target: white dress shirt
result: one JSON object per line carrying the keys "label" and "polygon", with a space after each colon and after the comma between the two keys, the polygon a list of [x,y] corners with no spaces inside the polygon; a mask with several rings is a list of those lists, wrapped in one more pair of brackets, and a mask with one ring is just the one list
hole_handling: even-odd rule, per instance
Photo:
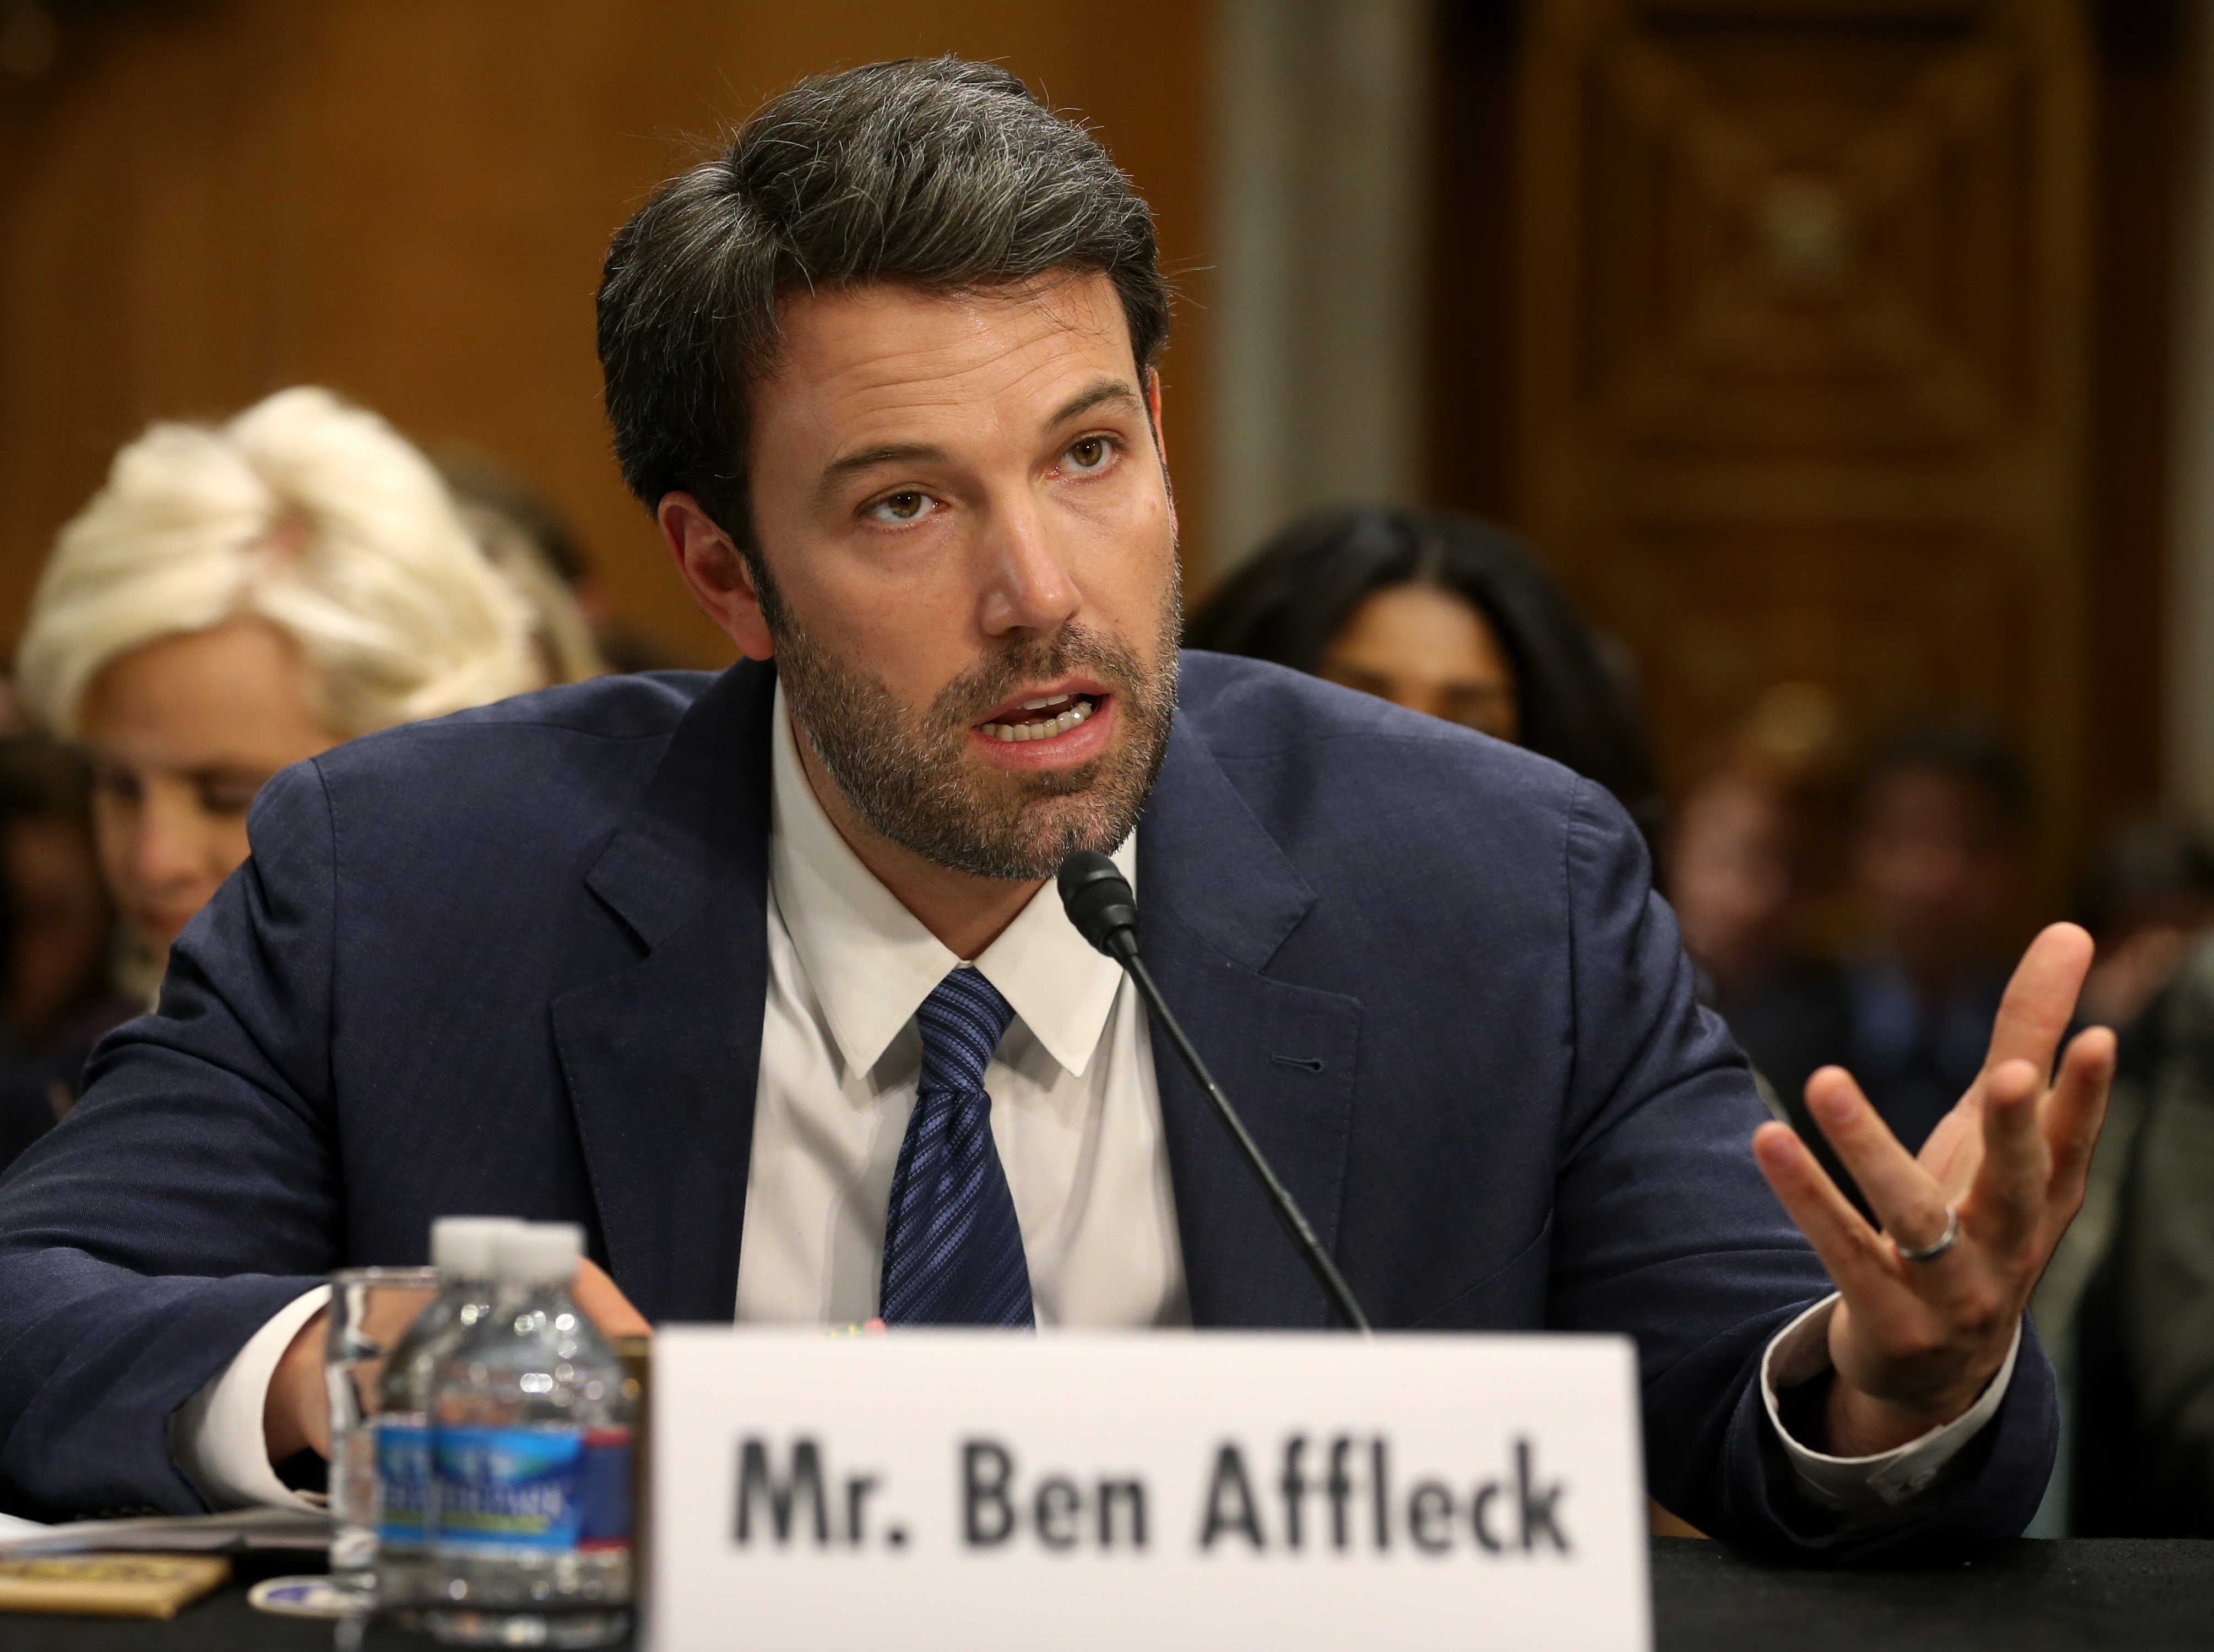
{"label": "white dress shirt", "polygon": [[[876,1315],[888,1193],[920,1073],[915,1010],[960,962],[863,865],[828,817],[802,769],[780,686],[774,712],[767,993],[735,1314],[739,1322],[853,1324]],[[1016,1012],[986,1075],[992,1127],[1022,1230],[1039,1326],[1169,1327],[1189,1323],[1189,1307],[1146,1015],[1118,967],[1081,939],[1051,894],[1042,892],[974,963]],[[1845,1459],[1812,1451],[1784,1431],[1777,1393],[1826,1369],[1832,1297],[1798,1317],[1771,1342],[1761,1368],[1766,1411],[1806,1491],[1821,1504],[1853,1516],[1880,1517],[1909,1507],[1995,1413],[2011,1378],[2021,1332],[2000,1373],[1965,1416],[1889,1453]],[[298,1502],[268,1465],[260,1424],[267,1386],[282,1351],[322,1299],[311,1292],[282,1311],[174,1419],[172,1455],[215,1507]],[[1136,887],[1135,838],[1113,857]]]}
{"label": "white dress shirt", "polygon": [[[774,740],[768,975],[736,1305],[739,1322],[856,1323],[876,1316],[890,1187],[916,1092],[921,1052],[915,1012],[960,961],[865,867],[825,813],[804,772],[779,687]],[[1033,901],[973,963],[1016,1013],[985,1074],[992,1129],[1022,1231],[1038,1325],[1130,1327],[1190,1323],[1153,1058],[1142,1007],[1120,968],[1083,940],[1049,890]],[[1113,856],[1135,886],[1135,836]]]}

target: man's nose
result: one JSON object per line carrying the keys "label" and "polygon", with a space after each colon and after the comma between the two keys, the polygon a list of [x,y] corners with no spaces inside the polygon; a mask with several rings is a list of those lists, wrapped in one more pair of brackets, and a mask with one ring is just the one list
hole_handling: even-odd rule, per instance
{"label": "man's nose", "polygon": [[1020,496],[994,513],[983,545],[986,577],[979,617],[986,633],[995,637],[1022,629],[1050,635],[1073,618],[1081,607],[1081,597],[1032,499]]}

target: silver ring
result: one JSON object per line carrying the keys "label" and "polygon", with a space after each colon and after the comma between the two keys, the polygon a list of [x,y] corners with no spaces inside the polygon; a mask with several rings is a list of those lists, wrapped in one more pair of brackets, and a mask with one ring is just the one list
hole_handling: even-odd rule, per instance
{"label": "silver ring", "polygon": [[1919,1263],[1931,1261],[1942,1256],[1954,1245],[1960,1235],[1960,1224],[1957,1211],[1948,1205],[1947,1226],[1943,1233],[1934,1241],[1924,1246],[1911,1248],[1899,1245],[1896,1238],[1893,1241],[1899,1257],[1905,1260]]}

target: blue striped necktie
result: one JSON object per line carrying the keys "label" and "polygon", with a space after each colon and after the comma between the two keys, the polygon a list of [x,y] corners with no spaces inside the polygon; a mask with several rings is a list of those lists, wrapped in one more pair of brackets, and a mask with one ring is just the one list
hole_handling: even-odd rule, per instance
{"label": "blue striped necktie", "polygon": [[886,1222],[881,1297],[881,1315],[888,1325],[951,1325],[1033,1328],[1035,1321],[1025,1254],[1007,1181],[993,1139],[984,1072],[1014,1013],[1001,994],[973,967],[951,971],[917,1011],[923,1052],[918,1092],[893,1178]]}

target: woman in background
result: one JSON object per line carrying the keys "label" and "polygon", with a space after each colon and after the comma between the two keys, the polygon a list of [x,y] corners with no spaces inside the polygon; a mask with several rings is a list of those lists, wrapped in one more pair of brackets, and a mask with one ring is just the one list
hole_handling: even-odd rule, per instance
{"label": "woman in background", "polygon": [[277,770],[362,733],[493,701],[546,684],[529,606],[486,559],[431,465],[381,419],[318,389],[281,391],[219,427],[158,424],[120,452],[102,489],[63,532],[35,593],[18,658],[18,684],[45,730],[83,749],[90,762],[99,864],[125,931],[118,985],[135,1001],[151,1001],[172,940],[248,855],[247,809]]}
{"label": "woman in background", "polygon": [[1660,816],[1653,756],[1624,664],[1609,659],[1605,643],[1586,627],[1524,546],[1502,530],[1465,517],[1398,508],[1336,506],[1307,515],[1268,541],[1190,618],[1186,646],[1269,660],[1456,722],[1540,753],[1609,789],[1651,837]]}

